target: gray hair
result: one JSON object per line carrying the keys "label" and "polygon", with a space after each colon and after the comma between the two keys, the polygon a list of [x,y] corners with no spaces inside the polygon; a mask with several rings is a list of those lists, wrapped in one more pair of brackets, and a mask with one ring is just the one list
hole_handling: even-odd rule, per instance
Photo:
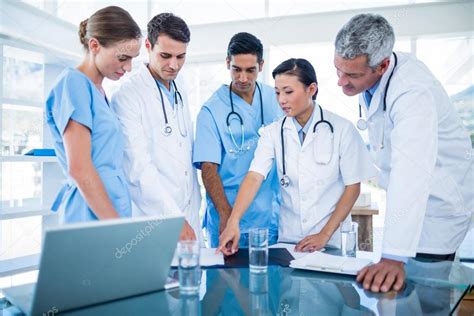
{"label": "gray hair", "polygon": [[335,42],[335,49],[336,53],[346,59],[353,59],[361,55],[367,55],[369,67],[376,68],[385,58],[389,58],[392,53],[395,40],[394,32],[392,27],[385,18],[380,15],[372,14],[360,14],[353,17],[350,21],[346,23],[338,33]]}

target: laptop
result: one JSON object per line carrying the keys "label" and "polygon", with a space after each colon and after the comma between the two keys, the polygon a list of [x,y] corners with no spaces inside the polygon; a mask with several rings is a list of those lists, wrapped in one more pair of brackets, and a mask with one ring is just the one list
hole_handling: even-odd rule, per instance
{"label": "laptop", "polygon": [[40,260],[38,279],[36,284],[30,284],[4,289],[3,291],[8,300],[26,314],[37,315],[52,315],[73,309],[164,289],[181,229],[185,219],[181,217],[146,217],[101,221],[67,225],[46,230]]}

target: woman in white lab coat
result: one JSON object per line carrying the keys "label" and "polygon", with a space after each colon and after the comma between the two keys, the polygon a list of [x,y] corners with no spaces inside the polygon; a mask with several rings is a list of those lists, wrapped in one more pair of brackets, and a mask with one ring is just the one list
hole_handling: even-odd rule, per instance
{"label": "woman in white lab coat", "polygon": [[328,245],[340,247],[339,223],[351,220],[349,214],[360,192],[360,182],[375,176],[375,171],[367,149],[356,129],[349,121],[331,112],[324,110],[315,102],[318,89],[315,70],[306,59],[289,59],[278,66],[273,72],[277,97],[286,117],[268,126],[261,137],[248,173],[242,183],[234,206],[226,227],[220,237],[219,250],[226,254],[232,254],[237,250],[239,237],[239,220],[250,204],[270,169],[275,158],[281,186],[282,201],[279,225],[279,242],[296,243],[295,251],[316,251]]}

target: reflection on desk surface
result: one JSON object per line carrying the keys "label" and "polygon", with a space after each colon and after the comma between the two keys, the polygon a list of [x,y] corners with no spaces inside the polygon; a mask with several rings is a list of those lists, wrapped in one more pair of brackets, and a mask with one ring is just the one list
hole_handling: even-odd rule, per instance
{"label": "reflection on desk surface", "polygon": [[[251,274],[248,269],[204,269],[203,274],[200,295],[180,297],[178,289],[156,292],[69,312],[64,315],[317,315],[447,315],[454,309],[474,279],[473,270],[458,263],[446,262],[429,263],[410,260],[406,267],[408,278],[405,288],[399,293],[391,292],[383,294],[367,292],[355,281],[355,277],[328,273],[295,270],[277,266],[269,266],[267,274]],[[3,315],[16,315],[15,307],[3,308]]]}
{"label": "reflection on desk surface", "polygon": [[[178,289],[156,292],[65,313],[67,315],[281,315],[447,315],[456,308],[463,296],[474,281],[474,270],[456,262],[436,262],[432,263],[409,260],[406,266],[408,279],[405,288],[399,293],[391,292],[383,294],[367,292],[355,281],[355,277],[328,273],[297,270],[276,266],[269,266],[266,274],[251,274],[248,269],[209,269],[203,271],[200,295],[180,297]],[[17,315],[18,311],[14,306],[2,306],[0,310],[5,315]]]}

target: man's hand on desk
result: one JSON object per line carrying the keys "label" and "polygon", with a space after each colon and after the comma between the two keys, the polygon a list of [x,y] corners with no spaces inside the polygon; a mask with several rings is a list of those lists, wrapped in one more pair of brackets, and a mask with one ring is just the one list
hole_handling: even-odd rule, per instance
{"label": "man's hand on desk", "polygon": [[196,240],[196,236],[194,231],[187,221],[185,219],[185,222],[182,230],[179,237],[179,240]]}
{"label": "man's hand on desk", "polygon": [[302,252],[313,252],[322,249],[326,245],[329,240],[329,236],[323,233],[319,233],[311,235],[310,235],[306,237],[295,245],[295,251]]}
{"label": "man's hand on desk", "polygon": [[240,236],[239,223],[235,223],[232,219],[229,219],[226,227],[222,233],[219,237],[219,245],[215,253],[221,252],[227,256],[232,255],[237,252],[239,245]]}
{"label": "man's hand on desk", "polygon": [[362,283],[364,289],[374,292],[387,292],[391,290],[399,291],[403,287],[405,280],[405,275],[404,264],[403,262],[382,258],[378,263],[364,268],[358,272],[356,280]]}

